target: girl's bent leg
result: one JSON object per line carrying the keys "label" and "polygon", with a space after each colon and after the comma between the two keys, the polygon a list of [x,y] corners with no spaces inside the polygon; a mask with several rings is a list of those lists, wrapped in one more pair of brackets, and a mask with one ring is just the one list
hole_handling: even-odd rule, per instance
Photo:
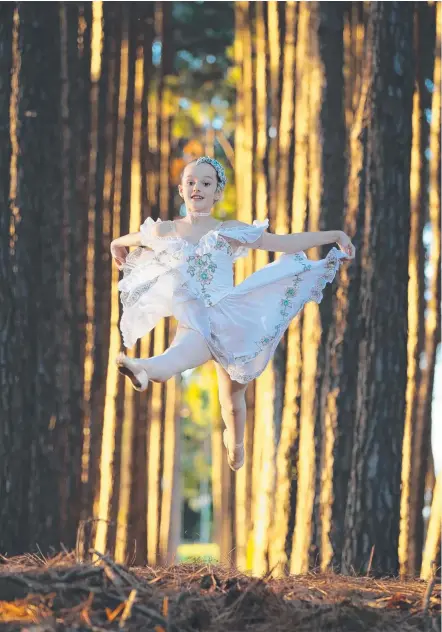
{"label": "girl's bent leg", "polygon": [[203,336],[196,331],[182,327],[178,327],[177,333],[170,347],[161,354],[150,358],[142,359],[134,359],[123,356],[119,356],[118,363],[130,371],[137,378],[142,382],[141,378],[143,374],[150,380],[156,382],[165,382],[173,376],[186,370],[200,366],[212,358],[212,356]]}
{"label": "girl's bent leg", "polygon": [[227,372],[216,362],[216,367],[218,378],[219,399],[221,408],[221,414],[227,430],[227,441],[225,441],[229,456],[229,464],[232,469],[239,469],[243,463],[244,459],[244,437],[246,418],[246,406],[245,395],[248,384],[241,384],[231,379]]}

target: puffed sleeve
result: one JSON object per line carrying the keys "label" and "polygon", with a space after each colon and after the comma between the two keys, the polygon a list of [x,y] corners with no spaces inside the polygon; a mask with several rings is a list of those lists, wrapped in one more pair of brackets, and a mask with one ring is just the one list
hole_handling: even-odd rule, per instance
{"label": "puffed sleeve", "polygon": [[155,221],[149,216],[140,227],[141,239],[141,245],[148,247],[152,247],[152,242],[157,239],[155,231],[155,226],[162,222],[161,218]]}
{"label": "puffed sleeve", "polygon": [[167,248],[168,241],[175,240],[177,239],[177,235],[173,221],[163,221],[159,218],[155,221],[149,216],[140,227],[141,241],[141,245],[155,250],[163,250]]}
{"label": "puffed sleeve", "polygon": [[259,245],[259,242],[264,232],[269,226],[269,220],[265,219],[264,221],[254,220],[253,225],[243,224],[221,227],[219,233],[229,241],[234,248],[234,261],[241,257],[247,256],[249,249],[246,244],[252,244]]}

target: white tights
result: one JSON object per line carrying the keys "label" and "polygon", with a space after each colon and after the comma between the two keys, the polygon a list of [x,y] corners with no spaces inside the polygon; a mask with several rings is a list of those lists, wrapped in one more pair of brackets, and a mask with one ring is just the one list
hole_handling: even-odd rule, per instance
{"label": "white tights", "polygon": [[[170,347],[161,354],[147,359],[142,359],[142,364],[150,380],[157,382],[165,382],[173,376],[186,370],[197,367],[212,359],[212,355],[203,336],[196,331],[183,327],[179,327],[176,335]],[[230,446],[243,442],[246,418],[246,410],[245,393],[247,388],[247,384],[241,384],[231,379],[227,372],[219,364],[215,363],[218,379],[218,387],[222,418],[227,428]]]}

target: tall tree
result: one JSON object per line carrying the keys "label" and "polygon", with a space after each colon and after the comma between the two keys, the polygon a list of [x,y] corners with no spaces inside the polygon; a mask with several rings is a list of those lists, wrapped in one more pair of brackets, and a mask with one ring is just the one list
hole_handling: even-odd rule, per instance
{"label": "tall tree", "polygon": [[355,430],[352,454],[352,466],[346,510],[343,561],[344,570],[366,568],[373,546],[375,551],[374,564],[385,572],[398,573],[398,547],[401,453],[405,407],[407,319],[407,271],[410,207],[409,188],[413,75],[412,54],[413,7],[399,2],[371,4],[367,44],[372,52],[367,58],[370,80],[361,139],[365,161],[364,186],[358,191],[366,207],[362,251],[362,265],[359,320],[361,324],[358,338]]}
{"label": "tall tree", "polygon": [[[15,442],[20,439],[13,428],[17,423],[17,411],[14,399],[14,386],[16,366],[15,341],[14,285],[12,233],[11,229],[13,220],[10,178],[13,171],[11,163],[13,150],[11,138],[17,121],[10,121],[10,111],[16,116],[15,106],[11,108],[13,61],[13,39],[17,40],[17,24],[13,25],[14,11],[14,3],[7,3],[0,6],[0,205],[2,209],[0,216],[0,292],[2,298],[0,309],[0,346],[2,357],[0,364],[0,494],[2,500],[0,511],[0,550],[6,551],[17,550],[16,529],[20,519],[21,500],[17,503],[19,490],[15,486],[20,479],[21,463],[11,455],[17,448]],[[17,49],[15,40],[15,54]]]}
{"label": "tall tree", "polygon": [[423,241],[423,231],[428,215],[429,192],[427,151],[430,127],[426,114],[431,107],[431,93],[428,89],[428,78],[433,75],[434,57],[434,42],[435,8],[423,3],[416,6],[414,26],[416,77],[413,104],[413,134],[410,189],[411,197],[411,212],[408,297],[408,356],[407,401],[404,431],[401,500],[401,526],[399,544],[399,554],[401,566],[401,575],[414,575],[419,567],[423,545],[423,524],[424,487],[427,470],[430,442],[429,415],[418,415],[421,377],[421,358],[424,350],[425,330],[425,253]]}
{"label": "tall tree", "polygon": [[[314,194],[321,211],[317,223],[318,230],[328,230],[342,225],[344,212],[347,138],[345,124],[344,98],[345,94],[344,77],[344,24],[345,6],[340,3],[320,3],[315,3],[312,41],[317,40],[315,55],[315,78],[317,107],[312,130],[319,156],[315,161],[319,163],[315,169],[312,161],[312,171],[318,174]],[[316,418],[315,437],[316,467],[315,506],[313,529],[313,552],[320,550],[322,566],[326,566],[330,555],[329,534],[332,527],[331,522],[333,471],[332,457],[336,428],[330,415],[326,415],[326,401],[322,394],[322,382],[326,369],[326,354],[332,352],[327,346],[328,333],[333,324],[333,306],[338,290],[338,283],[324,293],[319,309],[319,326],[321,334],[318,343],[316,370],[316,389],[317,401],[315,405]],[[322,250],[321,256],[325,256],[327,248]]]}
{"label": "tall tree", "polygon": [[[441,340],[441,17],[441,7],[438,2],[436,9],[436,35],[434,75],[432,98],[430,143],[430,212],[431,240],[430,263],[431,269],[430,296],[428,302],[428,314],[425,326],[425,369],[422,376],[420,397],[418,413],[418,424],[429,427],[430,420],[437,348]],[[441,473],[439,472],[434,487],[430,521],[422,564],[421,577],[428,578],[431,573],[431,562],[440,558],[441,520]]]}
{"label": "tall tree", "polygon": [[17,272],[14,295],[19,333],[16,339],[17,382],[20,386],[20,403],[15,426],[20,439],[8,457],[22,461],[21,474],[15,482],[18,486],[16,499],[19,516],[15,550],[31,550],[38,544],[46,552],[51,545],[57,547],[65,539],[60,530],[59,500],[65,490],[62,475],[64,468],[62,447],[69,420],[60,416],[58,380],[58,311],[64,308],[63,296],[59,296],[59,276],[63,268],[60,239],[62,196],[60,129],[60,27],[58,5],[43,9],[38,5],[20,3],[18,7],[19,30],[18,49],[20,57],[19,94],[17,117],[17,175],[15,264]]}
{"label": "tall tree", "polygon": [[[277,474],[275,508],[272,529],[272,543],[269,553],[270,566],[279,565],[274,571],[283,575],[289,568],[288,564],[293,546],[295,510],[297,499],[297,462],[299,454],[299,426],[302,355],[301,351],[302,319],[298,318],[290,324],[287,330],[284,405],[276,461]],[[305,230],[307,218],[308,176],[307,170],[308,140],[308,121],[307,117],[309,92],[308,83],[305,79],[305,73],[307,66],[309,30],[309,9],[305,3],[299,3],[296,18],[296,24],[291,27],[289,18],[286,29],[295,28],[296,42],[294,67],[294,110],[293,145],[288,156],[293,154],[292,175],[289,180],[288,206],[290,219],[288,229],[292,232],[301,232]],[[284,205],[284,189],[278,194],[278,205]],[[288,82],[290,68],[284,68]],[[281,121],[281,125],[287,125],[288,121]]]}
{"label": "tall tree", "polygon": [[367,27],[353,4],[344,14],[344,62],[343,66],[345,102],[346,140],[349,163],[345,194],[343,229],[350,235],[356,246],[356,258],[350,266],[343,266],[340,271],[339,285],[332,301],[333,320],[328,329],[321,383],[321,405],[326,443],[324,449],[322,498],[321,541],[321,565],[325,567],[332,566],[340,570],[344,536],[344,518],[351,464],[351,455],[357,370],[355,366],[358,326],[358,302],[361,273],[361,245],[364,226],[365,204],[361,203],[359,191],[364,185],[364,172],[365,166],[363,148],[359,138],[364,124],[364,106],[370,83],[369,65],[365,64],[365,72],[361,72],[364,53],[363,42]]}
{"label": "tall tree", "polygon": [[[345,166],[345,136],[343,102],[343,8],[341,4],[314,3],[310,10],[310,22],[308,38],[309,78],[308,191],[308,231],[325,230],[340,225],[343,206]],[[324,360],[324,344],[332,318],[332,292],[326,292],[319,307],[314,303],[307,304],[303,313],[300,431],[296,520],[291,568],[298,572],[305,571],[309,568],[312,538],[315,531],[321,532],[321,519],[329,508],[330,478],[330,465],[327,461],[333,445],[333,431],[331,426],[321,422],[322,416],[320,390]],[[325,254],[316,249],[309,253],[310,257],[317,258]],[[314,513],[315,495],[317,507],[321,509]]]}

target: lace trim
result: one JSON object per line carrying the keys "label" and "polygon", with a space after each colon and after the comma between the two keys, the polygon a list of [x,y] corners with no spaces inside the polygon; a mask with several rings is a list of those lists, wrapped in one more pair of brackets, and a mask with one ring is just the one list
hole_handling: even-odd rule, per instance
{"label": "lace trim", "polygon": [[[323,296],[323,290],[327,284],[332,282],[341,263],[340,259],[337,256],[337,251],[334,247],[326,257],[325,265],[326,271],[317,280],[310,292],[308,297],[302,302],[295,314],[286,310],[293,306],[290,300],[294,295],[292,291],[296,292],[299,288],[300,279],[299,278],[302,272],[297,274],[291,286],[286,289],[286,295],[284,299],[281,299],[282,308],[280,312],[284,319],[275,326],[273,334],[262,338],[257,342],[258,348],[254,353],[242,356],[235,357],[233,362],[239,362],[245,363],[249,362],[259,355],[268,346],[268,359],[272,356],[284,332],[287,328],[291,320],[302,310],[306,303],[313,301],[319,304]],[[265,364],[263,368],[253,373],[247,373],[231,366],[231,362],[227,363],[223,360],[226,355],[222,354],[218,360],[223,367],[232,379],[244,384],[258,377],[264,371],[268,361]],[[306,264],[305,271],[312,267]],[[213,350],[217,350],[215,344]],[[287,300],[289,304],[285,304]]]}
{"label": "lace trim", "polygon": [[[175,242],[182,245],[180,249],[189,249],[198,254],[206,254],[212,248],[219,250],[224,250],[228,255],[233,257],[233,261],[248,254],[249,248],[246,246],[237,244],[248,244],[255,243],[261,238],[264,231],[269,226],[269,219],[262,221],[255,220],[252,225],[238,226],[239,225],[225,226],[225,222],[221,222],[202,236],[197,242],[193,243],[175,233],[171,235],[152,235],[152,229],[153,225],[163,223],[159,217],[156,221],[149,217],[145,221],[140,228],[142,245],[154,248],[156,244],[160,249],[162,244],[167,249],[166,244]],[[223,242],[227,246],[220,246]],[[231,242],[236,242],[233,246]],[[251,238],[256,236],[255,240]]]}
{"label": "lace trim", "polygon": [[134,306],[138,301],[142,295],[150,290],[152,286],[156,284],[159,278],[159,276],[137,287],[134,291],[126,292],[121,292],[121,301],[124,307],[127,308]]}

